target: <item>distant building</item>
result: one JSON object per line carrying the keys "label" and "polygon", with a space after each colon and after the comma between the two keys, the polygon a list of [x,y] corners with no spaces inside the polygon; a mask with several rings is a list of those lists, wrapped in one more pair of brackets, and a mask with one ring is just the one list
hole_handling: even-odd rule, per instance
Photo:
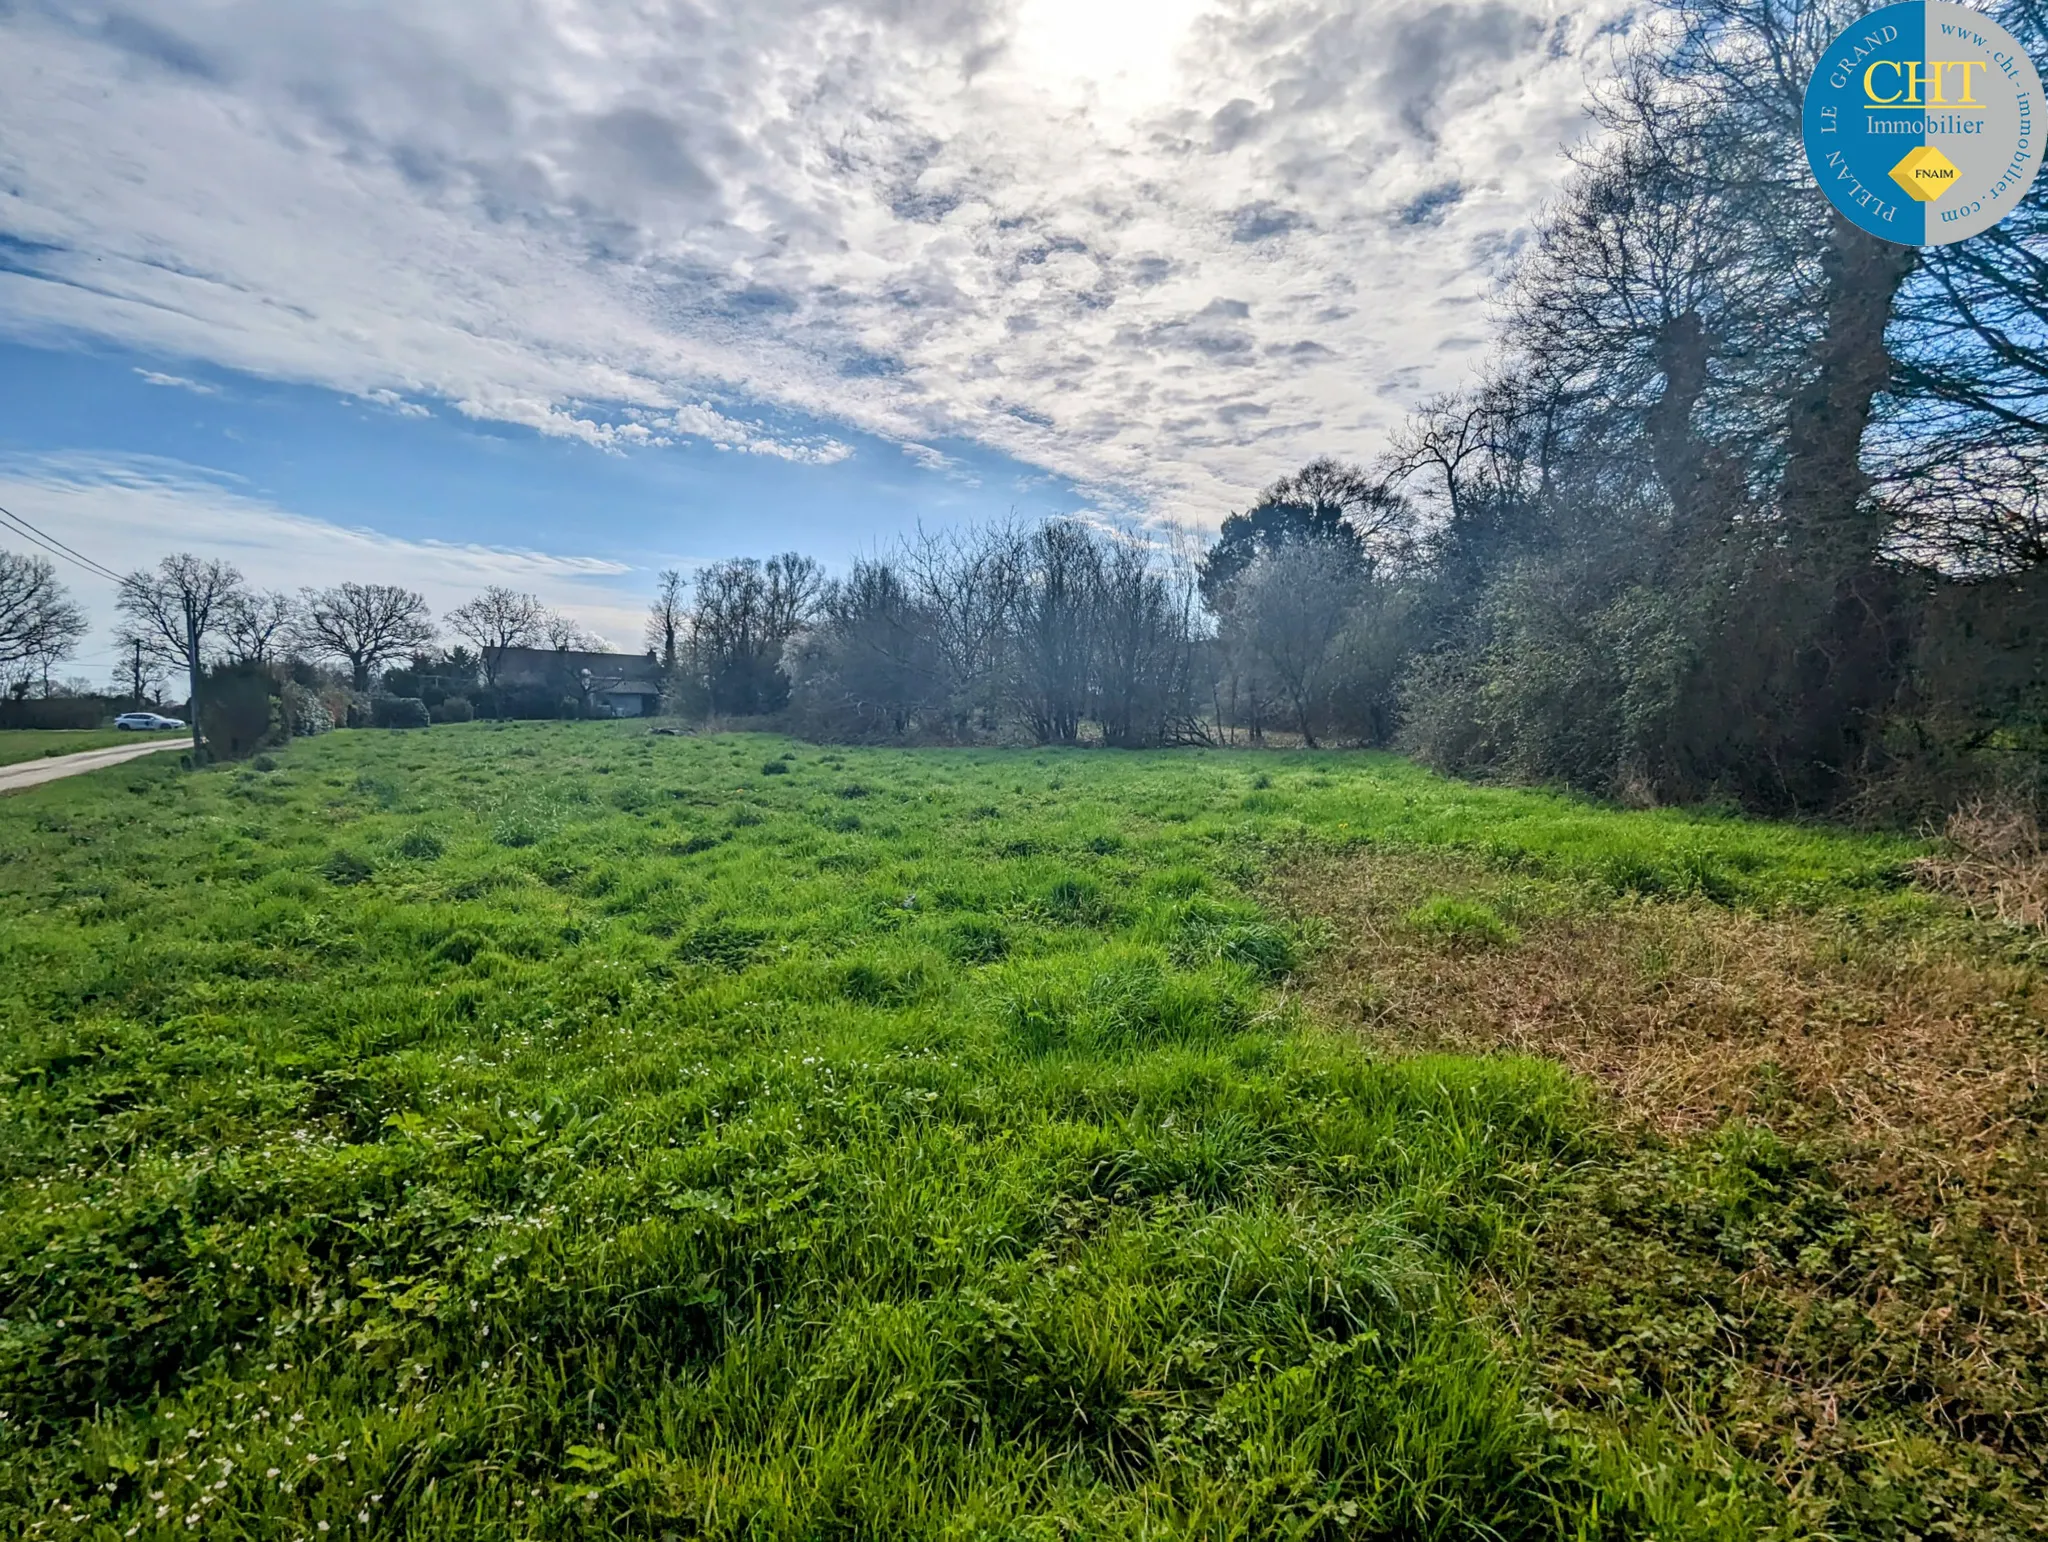
{"label": "distant building", "polygon": [[657,712],[661,691],[659,663],[655,654],[634,655],[587,651],[516,647],[503,650],[495,676],[499,690],[547,690],[580,699],[589,715],[633,718]]}

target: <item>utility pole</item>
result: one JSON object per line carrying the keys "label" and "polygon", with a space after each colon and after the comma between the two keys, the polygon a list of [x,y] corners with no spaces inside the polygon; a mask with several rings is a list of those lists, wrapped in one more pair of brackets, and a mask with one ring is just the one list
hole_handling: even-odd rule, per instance
{"label": "utility pole", "polygon": [[194,599],[188,594],[184,600],[188,654],[190,693],[188,707],[192,740],[192,762],[195,769],[202,763],[202,748],[199,706],[201,670],[197,616]]}
{"label": "utility pole", "polygon": [[132,680],[133,709],[140,711],[143,706],[142,671],[141,660],[141,642],[138,637],[133,643]]}

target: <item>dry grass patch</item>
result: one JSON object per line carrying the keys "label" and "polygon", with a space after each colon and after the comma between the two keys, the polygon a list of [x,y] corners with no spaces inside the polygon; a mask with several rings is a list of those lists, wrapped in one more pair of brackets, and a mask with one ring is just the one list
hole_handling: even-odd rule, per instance
{"label": "dry grass patch", "polygon": [[[1700,899],[1587,903],[1580,890],[1429,857],[1374,854],[1294,866],[1269,885],[1276,902],[1327,927],[1329,943],[1303,986],[1305,1004],[1326,1023],[1355,1025],[1397,1050],[1513,1051],[1553,1058],[1609,1087],[1626,1115],[1674,1137],[1748,1117],[1795,1134],[1830,1129],[1878,1146],[1914,1145],[1940,1164],[1981,1165],[2043,1087],[2048,1058],[2039,965],[1999,960],[1940,936],[1875,935],[1838,919],[1733,912]],[[1515,940],[1490,936],[1483,918],[1457,926],[1417,924],[1419,916],[1463,916],[1475,910],[1498,916]]]}
{"label": "dry grass patch", "polygon": [[2048,930],[2048,844],[2038,820],[2031,812],[1981,803],[1954,812],[1945,825],[1948,851],[1918,860],[1914,868],[1923,882],[1960,897],[1975,916],[1994,918],[2011,926]]}
{"label": "dry grass patch", "polygon": [[[1959,925],[1729,912],[1700,899],[1609,902],[1567,885],[1424,857],[1370,855],[1297,867],[1272,880],[1274,899],[1319,922],[1329,940],[1301,989],[1313,1014],[1393,1050],[1515,1051],[1557,1059],[1610,1089],[1616,1111],[1610,1140],[1584,1167],[1557,1175],[1521,1267],[1488,1276],[1480,1294],[1505,1344],[1516,1348],[1558,1425],[1642,1478],[1642,1508],[1676,1531],[1727,1535],[2011,1539],[2048,1535],[2048,1082],[2048,1029],[2037,947],[2000,951]],[[1498,929],[1428,919],[1496,915]]]}

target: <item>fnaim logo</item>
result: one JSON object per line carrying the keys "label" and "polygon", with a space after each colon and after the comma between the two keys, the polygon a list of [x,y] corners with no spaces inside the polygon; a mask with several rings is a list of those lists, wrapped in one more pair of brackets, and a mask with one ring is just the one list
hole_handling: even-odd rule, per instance
{"label": "fnaim logo", "polygon": [[1861,228],[1887,240],[1915,246],[1955,242],[1989,228],[2010,213],[2031,185],[2042,161],[2042,85],[2034,64],[2010,34],[1975,10],[1943,0],[1914,0],[1873,11],[1845,30],[1825,51],[1808,86],[1804,107],[1804,142],[1814,173],[1830,201]]}

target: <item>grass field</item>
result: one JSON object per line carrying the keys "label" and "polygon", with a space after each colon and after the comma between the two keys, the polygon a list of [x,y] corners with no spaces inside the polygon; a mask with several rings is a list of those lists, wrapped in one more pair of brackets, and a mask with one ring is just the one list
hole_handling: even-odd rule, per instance
{"label": "grass field", "polygon": [[110,729],[68,730],[34,730],[0,729],[0,767],[46,757],[167,738],[190,737],[185,730],[176,730],[169,733],[151,733]]}
{"label": "grass field", "polygon": [[1390,759],[1344,755],[836,750],[755,737],[660,738],[628,725],[475,724],[411,734],[342,732],[196,776],[159,757],[17,795],[0,812],[0,1536],[105,1538],[2014,1537],[2041,1535],[2044,1423],[2040,944],[1980,926],[1907,885],[1903,842],[1459,786]]}

